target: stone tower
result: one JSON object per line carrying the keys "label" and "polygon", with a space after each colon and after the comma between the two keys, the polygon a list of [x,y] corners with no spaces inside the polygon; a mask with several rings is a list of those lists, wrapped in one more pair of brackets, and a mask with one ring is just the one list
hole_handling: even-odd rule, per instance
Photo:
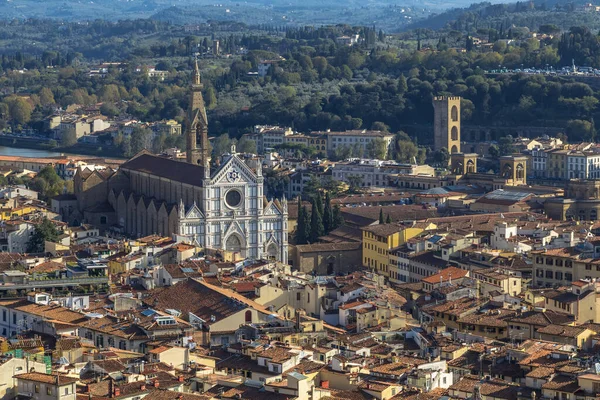
{"label": "stone tower", "polygon": [[460,97],[444,97],[434,97],[433,103],[434,109],[434,150],[439,150],[442,148],[446,148],[450,154],[461,152],[460,133],[461,128],[460,123]]}
{"label": "stone tower", "polygon": [[527,164],[528,158],[525,156],[504,156],[500,158],[500,172],[502,177],[506,179],[506,186],[510,186],[525,185],[527,184],[526,178],[527,174]]}
{"label": "stone tower", "polygon": [[188,118],[188,125],[186,135],[186,159],[188,163],[200,165],[208,168],[209,162],[208,122],[206,112],[205,105],[202,94],[202,90],[203,86],[201,82],[197,59],[195,62],[193,81],[191,87],[190,102]]}
{"label": "stone tower", "polygon": [[477,164],[478,154],[474,153],[453,153],[450,157],[450,170],[452,174],[459,175],[465,175],[468,173],[477,173]]}

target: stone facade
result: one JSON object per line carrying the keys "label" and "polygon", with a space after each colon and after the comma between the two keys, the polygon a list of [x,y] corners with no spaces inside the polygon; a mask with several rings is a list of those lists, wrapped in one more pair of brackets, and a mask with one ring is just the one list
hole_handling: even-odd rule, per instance
{"label": "stone facade", "polygon": [[231,154],[225,155],[218,169],[211,171],[209,165],[206,113],[201,95],[199,75],[197,65],[191,91],[191,101],[187,134],[188,152],[187,162],[156,156],[144,151],[123,164],[117,171],[104,172],[80,170],[76,174],[74,187],[78,202],[79,213],[74,215],[78,222],[90,222],[103,231],[110,230],[136,237],[157,234],[172,237],[177,240],[195,244],[205,249],[221,250],[238,254],[238,258],[265,258],[288,262],[288,236],[287,199],[268,201],[265,197],[261,164],[251,168],[232,149]]}
{"label": "stone facade", "polygon": [[461,153],[461,136],[460,132],[461,128],[460,117],[460,97],[435,97],[433,101],[434,109],[434,150],[439,150],[442,148],[446,148],[450,154]]}

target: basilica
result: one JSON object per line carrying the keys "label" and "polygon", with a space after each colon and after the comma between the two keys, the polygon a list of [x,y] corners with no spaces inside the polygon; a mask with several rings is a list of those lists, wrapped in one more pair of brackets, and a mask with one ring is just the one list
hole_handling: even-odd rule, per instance
{"label": "basilica", "polygon": [[[67,220],[72,223],[90,222],[105,231],[116,230],[134,238],[154,234],[171,236],[176,240],[195,244],[200,247],[237,253],[240,258],[271,259],[287,262],[288,258],[287,234],[288,230],[287,200],[267,200],[264,191],[264,181],[260,161],[253,164],[246,162],[243,156],[236,154],[234,145],[230,154],[223,155],[219,167],[211,170],[208,137],[208,124],[203,97],[199,70],[196,63],[190,94],[190,107],[187,118],[186,143],[186,162],[154,155],[145,151],[138,154],[115,170],[78,170],[74,179],[76,201],[75,210],[68,213]],[[68,206],[58,204],[61,210]]]}

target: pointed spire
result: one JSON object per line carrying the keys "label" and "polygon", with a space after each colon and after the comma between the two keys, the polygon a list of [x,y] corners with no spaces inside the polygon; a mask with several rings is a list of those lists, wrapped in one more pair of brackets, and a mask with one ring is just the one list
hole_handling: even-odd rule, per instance
{"label": "pointed spire", "polygon": [[200,74],[197,57],[195,58],[194,73],[194,77],[193,84],[196,85],[200,86],[201,84]]}
{"label": "pointed spire", "polygon": [[184,203],[182,199],[180,199],[179,206],[179,212],[180,218],[184,218],[185,216],[185,207]]}

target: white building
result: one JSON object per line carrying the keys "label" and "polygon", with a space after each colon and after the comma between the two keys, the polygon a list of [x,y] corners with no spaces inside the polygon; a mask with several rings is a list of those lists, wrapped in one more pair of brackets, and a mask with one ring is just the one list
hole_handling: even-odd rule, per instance
{"label": "white building", "polygon": [[600,154],[598,153],[586,151],[570,151],[567,156],[567,175],[568,179],[600,179]]}
{"label": "white building", "polygon": [[343,146],[358,146],[364,151],[370,142],[377,139],[383,139],[386,145],[387,152],[390,152],[394,136],[393,134],[380,131],[360,130],[352,130],[350,131],[346,131],[334,132],[330,131],[326,132],[312,132],[312,135],[325,135],[327,138],[327,151],[330,156],[335,154],[336,149]]}
{"label": "white building", "polygon": [[389,181],[388,177],[399,174],[408,175],[413,175],[434,176],[435,172],[434,168],[427,165],[401,164],[393,161],[385,161],[374,159],[354,159],[349,161],[336,163],[332,168],[332,175],[333,179],[344,182],[348,182],[348,178],[352,176],[359,176],[362,180],[362,186],[366,187],[377,186],[387,186]]}
{"label": "white building", "polygon": [[35,226],[29,222],[20,220],[12,220],[8,221],[3,221],[0,226],[0,252],[23,253],[27,252],[28,244],[30,239],[35,232]]}
{"label": "white building", "polygon": [[284,143],[285,136],[293,135],[292,129],[288,127],[257,125],[254,128],[254,133],[243,135],[248,139],[256,142],[257,151],[260,155],[272,151],[275,147]]}

